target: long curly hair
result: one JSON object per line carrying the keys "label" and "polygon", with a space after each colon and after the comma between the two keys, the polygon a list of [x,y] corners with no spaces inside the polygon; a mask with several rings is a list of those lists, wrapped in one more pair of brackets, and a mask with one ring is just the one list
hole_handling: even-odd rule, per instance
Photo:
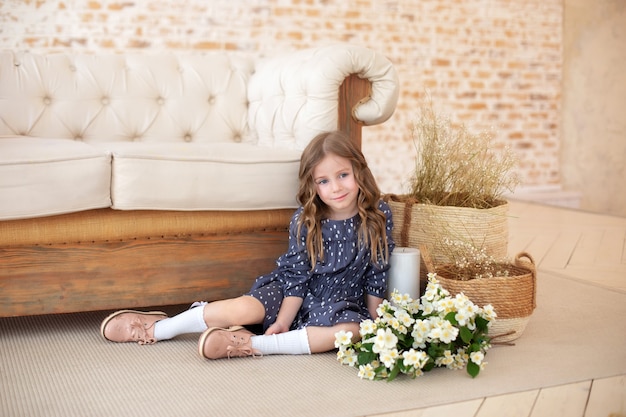
{"label": "long curly hair", "polygon": [[297,198],[303,208],[298,225],[298,237],[303,226],[307,229],[306,246],[312,267],[320,260],[324,260],[321,220],[325,218],[330,214],[327,206],[317,195],[313,172],[315,168],[327,154],[331,154],[347,159],[351,162],[355,179],[359,189],[357,202],[360,225],[358,233],[359,244],[369,246],[371,254],[371,260],[374,265],[386,264],[389,258],[386,229],[386,216],[378,207],[381,193],[375,180],[361,151],[352,141],[348,135],[340,131],[333,131],[319,134],[311,141],[302,153],[299,174],[300,183]]}

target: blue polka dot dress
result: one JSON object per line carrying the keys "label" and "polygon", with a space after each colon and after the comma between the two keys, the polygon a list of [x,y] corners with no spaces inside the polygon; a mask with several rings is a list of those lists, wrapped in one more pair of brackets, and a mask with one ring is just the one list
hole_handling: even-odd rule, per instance
{"label": "blue polka dot dress", "polygon": [[[369,248],[360,247],[358,241],[358,228],[361,220],[358,215],[346,220],[322,220],[322,232],[324,252],[324,261],[317,264],[312,271],[306,248],[306,231],[303,227],[299,240],[297,234],[297,224],[303,208],[299,208],[292,217],[289,229],[289,251],[277,259],[277,268],[269,274],[261,276],[257,279],[248,295],[253,296],[264,304],[266,312],[263,327],[264,331],[275,322],[283,297],[292,296],[303,298],[303,303],[291,326],[292,330],[308,326],[332,326],[339,323],[356,322],[371,318],[366,305],[366,294],[386,298],[388,265],[376,266],[371,262]],[[386,229],[389,251],[393,250],[394,244],[391,234],[393,225],[391,211],[386,202],[380,200],[379,207],[386,217]]]}

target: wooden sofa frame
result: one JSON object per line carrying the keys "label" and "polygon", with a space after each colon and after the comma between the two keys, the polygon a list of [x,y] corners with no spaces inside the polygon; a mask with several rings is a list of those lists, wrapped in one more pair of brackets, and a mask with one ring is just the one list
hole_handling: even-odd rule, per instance
{"label": "wooden sofa frame", "polygon": [[[61,313],[183,304],[198,300],[208,301],[241,295],[247,291],[256,277],[274,269],[276,259],[287,249],[288,225],[294,209],[237,212],[215,211],[200,212],[164,211],[121,211],[110,209],[99,209],[56,216],[0,222],[0,317]],[[347,132],[360,148],[362,124],[352,116],[354,107],[368,99],[371,93],[371,83],[352,74],[345,79],[339,90],[339,129]]]}

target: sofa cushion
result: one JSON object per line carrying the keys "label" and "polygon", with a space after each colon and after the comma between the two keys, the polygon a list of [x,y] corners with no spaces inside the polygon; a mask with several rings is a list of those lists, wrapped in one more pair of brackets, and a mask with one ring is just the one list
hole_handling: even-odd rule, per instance
{"label": "sofa cushion", "polygon": [[111,157],[109,153],[95,148],[83,142],[61,139],[29,138],[24,137],[14,138],[0,137],[0,220],[4,220],[51,215],[105,207],[109,207],[111,203],[110,197]]}
{"label": "sofa cushion", "polygon": [[142,209],[171,210],[255,210],[297,207],[296,199],[300,151],[286,149],[266,148],[244,143],[166,144],[132,143],[108,143],[105,148],[113,152],[112,194],[113,208],[125,210]]}

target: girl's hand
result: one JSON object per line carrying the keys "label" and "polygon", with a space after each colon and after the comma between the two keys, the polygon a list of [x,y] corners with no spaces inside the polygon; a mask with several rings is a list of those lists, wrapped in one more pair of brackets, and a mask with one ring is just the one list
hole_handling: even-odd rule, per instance
{"label": "girl's hand", "polygon": [[289,331],[289,326],[286,326],[278,322],[275,322],[266,330],[265,335],[279,334],[282,333]]}
{"label": "girl's hand", "polygon": [[274,323],[268,327],[265,333],[267,335],[283,333],[288,331],[296,315],[302,304],[303,299],[295,296],[286,296],[283,300],[276,319]]}

